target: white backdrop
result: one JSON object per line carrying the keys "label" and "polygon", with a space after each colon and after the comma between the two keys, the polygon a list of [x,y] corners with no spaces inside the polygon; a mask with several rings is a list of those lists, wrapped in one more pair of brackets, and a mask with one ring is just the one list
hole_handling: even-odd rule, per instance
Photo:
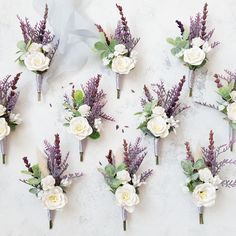
{"label": "white backdrop", "polygon": [[[126,138],[131,141],[141,134],[137,129],[138,120],[133,114],[140,109],[139,99],[142,93],[143,84],[163,80],[168,87],[176,83],[188,71],[170,53],[170,46],[166,42],[166,38],[178,35],[178,29],[175,23],[176,18],[186,23],[190,22],[188,17],[203,9],[204,1],[174,0],[158,0],[128,1],[122,0],[116,1],[123,6],[133,34],[142,38],[137,47],[139,54],[139,61],[135,70],[123,80],[123,88],[120,101],[115,99],[115,89],[114,76],[102,67],[99,58],[87,47],[89,59],[85,66],[72,72],[68,72],[56,78],[52,77],[45,84],[44,89],[46,93],[42,102],[38,103],[36,99],[34,75],[14,63],[16,47],[16,42],[22,38],[16,15],[28,16],[33,23],[40,18],[32,5],[32,1],[18,0],[0,0],[0,48],[1,78],[8,74],[13,74],[23,70],[22,80],[18,83],[21,93],[18,105],[16,110],[22,114],[24,122],[9,138],[9,145],[7,166],[0,165],[0,209],[1,235],[6,236],[50,236],[77,235],[90,236],[127,235],[132,236],[151,235],[169,236],[180,235],[185,236],[236,235],[235,219],[236,215],[236,189],[223,189],[219,191],[215,207],[205,210],[205,225],[198,225],[198,213],[189,195],[182,192],[181,185],[185,180],[179,161],[185,156],[184,142],[188,139],[197,150],[200,145],[207,145],[209,129],[214,129],[217,144],[228,142],[228,126],[219,112],[195,105],[188,98],[187,84],[185,85],[182,98],[187,103],[191,104],[192,108],[188,110],[179,117],[181,124],[176,136],[172,133],[162,144],[161,166],[155,166],[155,161],[153,157],[153,141],[146,136],[143,141],[148,147],[149,152],[142,168],[154,168],[154,174],[146,186],[141,189],[141,202],[128,220],[128,231],[123,234],[120,209],[116,204],[113,195],[107,190],[101,174],[97,172],[98,162],[105,160],[108,149],[112,148],[117,154],[121,155],[122,138]],[[86,175],[73,184],[72,188],[68,191],[69,203],[61,212],[57,212],[53,230],[48,230],[47,215],[40,202],[28,192],[28,186],[19,182],[19,178],[25,177],[19,171],[24,168],[22,157],[28,155],[32,162],[36,161],[35,152],[37,147],[42,148],[42,142],[45,137],[51,141],[55,132],[61,133],[61,140],[64,154],[70,150],[70,171],[82,170]],[[79,162],[78,144],[74,137],[68,134],[62,125],[64,115],[62,110],[63,94],[68,91],[70,81],[78,84],[84,82],[97,73],[103,73],[101,86],[107,93],[108,101],[106,111],[117,119],[115,123],[106,122],[101,139],[95,142],[89,141],[85,155],[84,163]],[[236,5],[235,0],[209,0],[209,11],[208,26],[217,28],[213,37],[222,43],[211,53],[209,64],[197,73],[197,82],[194,91],[194,99],[215,102],[216,98],[212,74],[223,72],[224,67],[233,70],[234,66],[236,50],[236,23],[235,19]],[[104,28],[110,30],[114,28],[119,17],[114,1],[106,0],[87,0],[82,6],[75,4],[90,21],[102,24]],[[221,176],[236,177],[235,169],[226,168]],[[226,152],[222,157],[235,158],[235,153]],[[126,124],[130,128],[124,128],[124,134],[121,130]],[[120,130],[115,129],[116,123],[120,126]],[[79,50],[75,53],[80,54]]]}

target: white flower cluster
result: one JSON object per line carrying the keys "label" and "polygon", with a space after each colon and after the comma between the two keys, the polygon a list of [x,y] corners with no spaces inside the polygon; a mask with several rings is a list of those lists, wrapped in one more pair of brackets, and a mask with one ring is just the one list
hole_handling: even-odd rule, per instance
{"label": "white flower cluster", "polygon": [[61,209],[62,208],[67,204],[68,200],[66,196],[63,192],[62,186],[63,187],[67,187],[73,182],[69,179],[63,179],[61,182],[61,187],[59,186],[55,186],[55,182],[56,182],[52,175],[49,175],[47,176],[41,180],[42,189],[39,193],[38,195],[40,199],[41,199],[43,204],[46,209],[53,210]]}
{"label": "white flower cluster", "polygon": [[[9,135],[11,130],[9,125],[8,124],[8,123],[4,117],[1,116],[4,116],[6,113],[6,107],[2,105],[0,105],[0,140],[2,140],[7,136]],[[20,114],[15,114],[11,113],[9,116],[9,121],[12,123],[17,125],[22,123],[22,119],[20,118]]]}
{"label": "white flower cluster", "polygon": [[111,63],[111,69],[115,72],[119,74],[127,74],[135,67],[137,60],[137,55],[136,51],[132,51],[130,54],[130,56],[127,56],[128,51],[125,46],[126,45],[120,44],[119,44],[114,47],[114,53],[110,53],[107,57],[103,58],[103,63],[106,67],[107,66]]}
{"label": "white flower cluster", "polygon": [[[91,107],[86,104],[82,104],[78,109],[80,116],[72,118],[70,121],[68,129],[68,132],[74,134],[80,140],[82,140],[86,138],[93,133],[93,129],[90,125],[86,117],[89,115],[91,108]],[[98,118],[94,120],[94,128],[98,131],[96,132],[100,132],[102,127],[102,122],[101,118]]]}
{"label": "white flower cluster", "polygon": [[193,66],[197,66],[201,65],[206,58],[206,54],[210,52],[212,48],[211,47],[208,42],[203,40],[199,37],[192,39],[191,46],[189,49],[184,49],[175,56],[180,57],[184,56],[183,57],[184,62],[188,63],[188,64]]}
{"label": "white flower cluster", "polygon": [[168,136],[170,129],[172,129],[175,133],[176,131],[175,129],[179,127],[178,122],[179,124],[179,121],[174,119],[174,117],[172,117],[168,118],[167,116],[164,108],[160,106],[157,106],[152,109],[152,114],[150,119],[147,123],[147,128],[155,137],[164,138]]}
{"label": "white flower cluster", "polygon": [[50,44],[44,45],[36,43],[32,43],[29,47],[27,53],[22,56],[21,58],[24,62],[24,63],[28,70],[37,72],[35,71],[41,72],[45,71],[49,68],[50,60],[45,54],[46,54],[52,50],[52,45]]}
{"label": "white flower cluster", "polygon": [[210,168],[203,168],[203,169],[198,170],[199,178],[203,183],[196,186],[192,194],[193,200],[197,207],[210,207],[214,205],[215,203],[216,195],[216,191],[221,183],[222,181],[219,177],[218,175],[217,175],[213,177],[212,172],[208,169]]}
{"label": "white flower cluster", "polygon": [[[145,183],[144,182],[140,182],[140,176],[133,175],[132,179],[128,171],[124,170],[121,171],[117,172],[117,174],[116,178],[122,182],[122,186],[121,186],[116,189],[115,196],[119,206],[123,207],[124,209],[130,213],[132,213],[134,210],[136,205],[140,202],[139,197],[136,192],[136,187],[138,187]],[[132,182],[132,184],[128,183],[131,182]]]}

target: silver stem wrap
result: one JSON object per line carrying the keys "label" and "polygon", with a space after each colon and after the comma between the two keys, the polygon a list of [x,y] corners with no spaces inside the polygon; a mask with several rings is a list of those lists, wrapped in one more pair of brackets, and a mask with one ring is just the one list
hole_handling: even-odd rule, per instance
{"label": "silver stem wrap", "polygon": [[48,216],[49,225],[49,229],[52,229],[53,225],[53,217],[54,211],[52,210],[47,210]]}
{"label": "silver stem wrap", "polygon": [[128,215],[127,211],[123,208],[122,209],[122,220],[125,221],[127,220],[127,215]]}
{"label": "silver stem wrap", "polygon": [[154,141],[154,152],[156,159],[156,164],[158,165],[159,164],[159,160],[160,146],[160,138],[156,138],[155,136]]}
{"label": "silver stem wrap", "polygon": [[41,99],[42,87],[43,79],[43,75],[41,74],[36,74],[36,85],[37,87],[38,101],[42,100]]}
{"label": "silver stem wrap", "polygon": [[83,159],[83,154],[84,150],[83,145],[84,147],[84,141],[83,140],[79,140],[79,146],[80,160],[82,163]]}
{"label": "silver stem wrap", "polygon": [[5,138],[1,140],[0,143],[0,148],[2,159],[3,164],[5,164],[6,149],[6,138]]}
{"label": "silver stem wrap", "polygon": [[193,70],[189,70],[188,81],[188,85],[189,89],[192,89],[193,87],[195,76],[195,71]]}
{"label": "silver stem wrap", "polygon": [[116,73],[116,89],[119,90],[120,90],[120,74],[118,73]]}
{"label": "silver stem wrap", "polygon": [[235,131],[230,125],[229,123],[229,136],[230,150],[233,151],[233,147],[235,139]]}
{"label": "silver stem wrap", "polygon": [[199,214],[203,214],[204,212],[204,207],[202,206],[198,208]]}

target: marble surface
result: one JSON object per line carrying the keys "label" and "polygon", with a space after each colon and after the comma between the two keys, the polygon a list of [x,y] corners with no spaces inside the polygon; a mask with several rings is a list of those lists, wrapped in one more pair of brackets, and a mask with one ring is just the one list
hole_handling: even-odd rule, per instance
{"label": "marble surface", "polygon": [[[103,68],[97,56],[87,47],[89,58],[87,62],[82,68],[48,79],[44,86],[44,98],[40,104],[36,100],[34,76],[14,62],[16,49],[15,44],[21,37],[16,14],[27,16],[33,21],[38,20],[39,16],[32,5],[32,1],[18,0],[0,0],[1,5],[0,14],[0,47],[1,77],[23,70],[22,79],[19,83],[19,88],[21,92],[17,109],[23,116],[24,122],[9,138],[7,166],[0,165],[0,184],[1,188],[0,201],[0,234],[4,236],[46,236],[81,235],[85,236],[132,235],[140,236],[146,234],[150,235],[171,236],[177,235],[188,236],[217,236],[221,235],[234,236],[236,232],[235,218],[236,212],[236,189],[221,189],[218,193],[215,207],[207,209],[205,213],[205,225],[199,225],[197,209],[192,202],[190,196],[182,192],[181,186],[185,179],[180,166],[180,160],[185,156],[184,142],[189,139],[197,154],[200,145],[206,145],[208,141],[208,134],[210,129],[214,129],[217,144],[228,142],[228,126],[219,112],[195,105],[188,97],[187,85],[185,85],[182,100],[192,107],[180,116],[181,126],[178,130],[177,135],[171,134],[162,144],[161,165],[156,167],[153,155],[152,139],[145,137],[142,142],[148,146],[149,153],[141,168],[154,168],[154,174],[146,186],[141,189],[141,202],[136,209],[135,213],[129,216],[128,223],[128,231],[123,234],[120,209],[116,204],[113,196],[107,189],[102,177],[97,170],[99,161],[103,161],[108,149],[112,148],[118,156],[121,155],[121,144],[123,137],[133,142],[136,137],[142,135],[137,129],[138,120],[133,114],[140,109],[139,101],[144,83],[149,84],[163,79],[168,88],[176,83],[188,71],[170,53],[170,46],[166,42],[166,37],[174,36],[179,32],[174,22],[178,18],[187,23],[190,15],[194,14],[203,7],[204,1],[172,0],[158,0],[128,1],[122,0],[116,1],[123,5],[133,33],[141,38],[140,42],[137,47],[139,54],[139,61],[135,70],[122,81],[123,87],[120,101],[115,99],[115,90],[114,75]],[[70,171],[80,170],[84,172],[85,176],[75,182],[68,193],[69,203],[66,208],[56,214],[53,230],[49,231],[46,212],[42,207],[41,202],[28,192],[28,187],[18,181],[23,177],[19,170],[24,168],[21,158],[27,154],[33,162],[36,161],[35,150],[42,147],[42,142],[44,138],[52,140],[55,132],[61,133],[63,152],[70,151]],[[74,137],[68,134],[62,125],[64,114],[62,108],[63,94],[70,89],[69,83],[73,82],[78,85],[97,73],[101,73],[103,77],[101,86],[107,93],[109,101],[106,108],[107,112],[116,118],[115,123],[106,122],[101,139],[95,142],[89,141],[86,150],[84,163],[79,163],[78,143]],[[208,26],[217,28],[213,38],[221,42],[220,46],[211,53],[208,65],[197,72],[197,80],[194,92],[194,99],[216,102],[215,87],[212,77],[213,73],[222,73],[224,68],[234,70],[236,31],[235,11],[236,4],[234,0],[217,1],[209,0],[209,17]],[[79,9],[90,23],[95,22],[103,24],[105,28],[111,30],[119,17],[115,7],[115,1],[103,0],[88,0]],[[225,168],[222,177],[231,177],[236,176],[236,169]],[[227,152],[221,156],[235,158],[235,153]],[[124,128],[124,134],[121,130],[126,124],[130,128]],[[120,126],[119,131],[115,129],[116,124]],[[74,1],[76,7],[79,1]]]}

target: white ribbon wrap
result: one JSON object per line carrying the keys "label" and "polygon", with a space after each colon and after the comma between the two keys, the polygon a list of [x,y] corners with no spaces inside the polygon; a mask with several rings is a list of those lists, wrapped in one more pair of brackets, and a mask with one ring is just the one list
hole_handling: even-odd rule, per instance
{"label": "white ribbon wrap", "polygon": [[155,136],[154,141],[154,152],[156,159],[156,165],[160,164],[159,163],[159,156],[160,142],[160,138],[156,138]]}

